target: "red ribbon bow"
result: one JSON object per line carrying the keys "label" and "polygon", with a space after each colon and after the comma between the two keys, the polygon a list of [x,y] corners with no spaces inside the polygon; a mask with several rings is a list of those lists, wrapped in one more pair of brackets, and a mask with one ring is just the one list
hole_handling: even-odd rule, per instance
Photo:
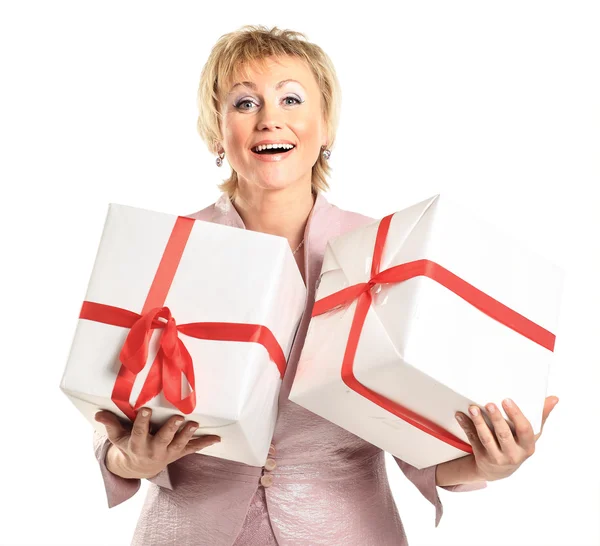
{"label": "red ribbon bow", "polygon": [[435,423],[405,407],[379,394],[360,383],[354,375],[353,366],[358,345],[364,323],[373,299],[371,291],[376,285],[399,283],[417,276],[426,276],[439,283],[459,296],[485,314],[551,351],[554,350],[556,336],[463,280],[438,264],[429,260],[418,260],[395,266],[381,272],[379,270],[393,214],[381,219],[377,233],[369,281],[348,287],[315,302],[312,314],[313,318],[337,308],[347,306],[357,299],[357,303],[342,364],[342,379],[348,387],[408,423],[450,445],[468,453],[472,453],[472,447]]}
{"label": "red ribbon bow", "polygon": [[[154,308],[141,315],[128,310],[95,302],[85,301],[82,306],[80,318],[86,319],[131,329],[121,350],[119,357],[122,364],[115,383],[111,399],[130,419],[134,420],[137,410],[162,391],[168,401],[185,414],[192,413],[196,405],[194,368],[192,359],[182,340],[178,336],[179,332],[198,339],[221,341],[254,342],[264,346],[283,378],[286,367],[285,354],[272,332],[265,326],[242,323],[200,322],[177,325],[168,307]],[[150,338],[154,328],[162,328],[158,352],[138,397],[133,407],[129,402],[135,379],[146,363]],[[182,373],[189,382],[191,393],[183,398],[181,386]],[[166,319],[166,323],[157,319]]]}
{"label": "red ribbon bow", "polygon": [[[148,347],[153,328],[163,327],[157,355],[135,405],[132,409],[137,410],[159,393],[162,387],[166,399],[183,413],[188,414],[192,412],[196,404],[194,369],[192,359],[183,342],[179,339],[177,327],[168,307],[151,309],[136,321],[127,337],[120,354],[120,359],[124,370],[130,372],[123,374],[133,379],[144,368],[148,355]],[[129,403],[130,388],[121,390],[125,384],[132,387],[133,383],[117,381],[113,394],[113,400],[118,400],[121,406]],[[187,397],[182,396],[182,373],[190,386],[191,392]],[[156,322],[160,317],[168,321],[157,326]],[[128,395],[125,400],[122,395]]]}

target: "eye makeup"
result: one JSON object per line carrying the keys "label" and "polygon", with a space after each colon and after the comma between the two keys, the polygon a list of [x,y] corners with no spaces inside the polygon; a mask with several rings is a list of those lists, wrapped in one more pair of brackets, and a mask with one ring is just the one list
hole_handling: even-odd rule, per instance
{"label": "eye makeup", "polygon": [[[295,104],[301,104],[305,102],[305,101],[298,97],[294,95],[286,95],[282,100],[284,101],[290,99],[292,99],[297,102],[290,104],[286,104],[286,106],[291,106]],[[250,102],[250,103],[257,104],[252,99],[245,97],[234,103],[234,108],[239,109],[242,104]],[[250,110],[245,108],[241,108],[241,110]]]}

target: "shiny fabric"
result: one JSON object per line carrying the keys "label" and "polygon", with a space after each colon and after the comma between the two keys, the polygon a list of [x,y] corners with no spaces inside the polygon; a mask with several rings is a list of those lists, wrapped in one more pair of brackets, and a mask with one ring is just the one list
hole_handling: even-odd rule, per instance
{"label": "shiny fabric", "polygon": [[[355,546],[408,546],[406,535],[389,487],[383,451],[347,431],[291,402],[288,398],[310,319],[318,279],[327,241],[331,238],[376,220],[356,213],[342,210],[328,202],[322,193],[318,193],[305,230],[305,266],[308,294],[306,306],[290,355],[279,398],[279,413],[273,438],[275,467],[272,471],[197,453],[180,459],[152,478],[132,541],[133,545],[260,546],[275,544],[282,546],[336,545]],[[94,433],[95,451],[106,489],[109,508],[132,497],[140,487],[140,480],[119,478],[106,469],[105,458],[110,443],[105,436]],[[435,508],[435,526],[439,524],[443,509],[435,482],[436,465],[418,470],[400,459],[394,458],[405,475]],[[245,229],[242,219],[225,193],[216,202],[189,217]],[[450,491],[469,491],[486,487],[486,482],[443,487]],[[272,475],[273,483],[268,488],[259,484],[263,475]]]}
{"label": "shiny fabric", "polygon": [[277,546],[277,542],[271,524],[266,502],[265,488],[259,487],[254,496],[251,503],[241,532],[235,541],[234,546]]}

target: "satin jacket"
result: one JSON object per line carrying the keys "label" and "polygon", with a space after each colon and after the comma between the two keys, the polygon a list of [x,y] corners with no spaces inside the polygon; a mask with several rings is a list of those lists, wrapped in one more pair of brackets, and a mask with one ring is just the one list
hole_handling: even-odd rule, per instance
{"label": "satin jacket", "polygon": [[[288,400],[297,365],[305,339],[315,296],[315,286],[320,272],[327,241],[333,237],[377,220],[357,213],[343,210],[332,204],[319,191],[305,228],[305,270],[307,293],[306,307],[291,350],[279,397],[279,412],[272,443],[276,467],[269,470],[196,453],[180,458],[151,480],[132,544],[148,546],[158,545],[232,546],[241,530],[258,487],[263,487],[273,532],[280,546],[338,545],[351,546],[407,546],[406,535],[389,487],[383,450]],[[105,456],[110,444],[107,437],[94,432],[94,448],[106,489],[109,509],[134,496],[140,487],[140,480],[120,478],[106,469]],[[401,470],[435,508],[435,526],[439,524],[443,510],[435,481],[436,465],[419,470],[395,457]],[[227,195],[223,193],[216,203],[186,216],[245,229],[244,223]],[[450,491],[469,491],[486,487],[486,481],[443,487]]]}

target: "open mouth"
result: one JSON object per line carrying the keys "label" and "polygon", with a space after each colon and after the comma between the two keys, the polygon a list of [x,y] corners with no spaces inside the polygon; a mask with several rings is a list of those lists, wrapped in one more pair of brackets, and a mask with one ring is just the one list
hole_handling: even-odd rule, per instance
{"label": "open mouth", "polygon": [[284,155],[288,154],[295,149],[295,145],[290,148],[286,147],[278,147],[268,148],[257,150],[256,146],[250,150],[255,154],[261,156],[265,156]]}

